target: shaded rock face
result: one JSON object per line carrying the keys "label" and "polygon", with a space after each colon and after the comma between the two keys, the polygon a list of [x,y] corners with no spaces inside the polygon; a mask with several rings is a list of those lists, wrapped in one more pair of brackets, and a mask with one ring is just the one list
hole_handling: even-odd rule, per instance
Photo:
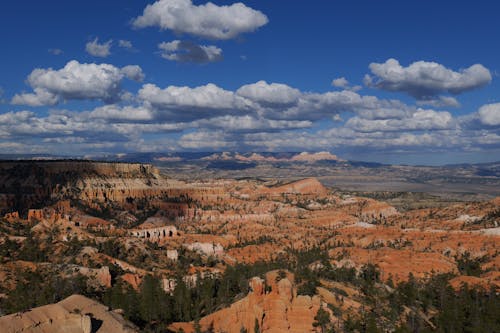
{"label": "shaded rock face", "polygon": [[80,295],[73,295],[57,303],[38,307],[25,312],[0,317],[0,332],[5,333],[16,333],[20,332],[41,333],[65,333],[69,332],[76,333],[109,333],[113,332],[124,333],[138,332],[138,329],[132,324],[123,319],[120,315],[114,312],[97,302]]}
{"label": "shaded rock face", "polygon": [[[242,328],[253,333],[257,322],[261,333],[269,333],[294,332],[298,333],[315,332],[313,325],[314,318],[321,304],[320,298],[301,295],[297,296],[295,287],[293,283],[293,275],[289,273],[279,280],[277,271],[267,273],[265,281],[258,277],[252,278],[249,283],[251,291],[246,297],[234,303],[230,307],[211,314],[201,319],[200,324],[203,330],[211,329],[216,332],[240,333]],[[175,323],[170,328],[178,332],[181,328],[186,332],[194,332],[192,323]]]}
{"label": "shaded rock face", "polygon": [[153,242],[158,242],[164,239],[172,238],[177,236],[178,232],[175,226],[165,226],[163,227],[152,228],[146,229],[136,229],[129,231],[130,235],[136,237],[147,240]]}
{"label": "shaded rock face", "polygon": [[[153,166],[130,163],[109,163],[85,161],[20,161],[12,162],[0,162],[0,213],[4,214],[8,211],[19,211],[22,215],[27,213],[28,209],[46,206],[48,203],[55,202],[61,199],[78,197],[92,199],[104,199],[108,197],[115,197],[119,199],[117,193],[125,199],[137,195],[150,188],[150,181],[159,179],[159,172]],[[108,186],[103,186],[107,191],[96,186],[95,182],[91,182],[92,188],[86,187],[86,179],[112,179],[134,179],[143,186],[136,186],[128,192],[120,188],[114,190]]]}

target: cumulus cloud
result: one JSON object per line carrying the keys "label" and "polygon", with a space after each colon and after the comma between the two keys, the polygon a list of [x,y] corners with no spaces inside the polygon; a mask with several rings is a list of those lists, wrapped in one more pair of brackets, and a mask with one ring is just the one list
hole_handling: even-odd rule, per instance
{"label": "cumulus cloud", "polygon": [[[81,121],[73,114],[57,113],[51,112],[47,117],[42,117],[30,111],[20,111],[18,112],[10,112],[0,115],[0,130],[1,136],[14,138],[22,136],[26,136],[30,138],[36,138],[54,136],[62,137],[65,136],[71,136],[91,125]],[[103,130],[105,128],[92,124],[94,130]]]}
{"label": "cumulus cloud", "polygon": [[316,121],[324,119],[330,119],[343,112],[349,112],[354,113],[364,118],[371,119],[401,118],[414,109],[398,101],[386,100],[381,100],[373,96],[363,96],[351,91],[345,90],[322,93],[308,93],[302,92],[296,104],[289,105],[285,108],[265,108],[261,111],[266,117],[279,119],[312,120]]}
{"label": "cumulus cloud", "polygon": [[42,88],[34,87],[34,93],[28,93],[16,94],[12,99],[11,103],[15,105],[40,106],[49,105],[54,105],[58,103],[59,97],[46,89]]}
{"label": "cumulus cloud", "polygon": [[142,28],[156,26],[163,30],[171,30],[177,33],[188,34],[203,38],[224,40],[234,38],[243,33],[251,32],[268,23],[268,17],[261,12],[246,6],[242,3],[236,3],[229,6],[219,6],[210,2],[202,5],[194,5],[191,0],[159,0],[154,3],[147,6],[144,10],[142,15],[134,19],[132,24],[136,28]]}
{"label": "cumulus cloud", "polygon": [[2,114],[0,114],[0,124],[5,125],[12,125],[17,124],[21,122],[25,122],[30,118],[35,117],[35,113],[30,111],[21,111],[17,112],[9,112]]}
{"label": "cumulus cloud", "polygon": [[122,40],[121,38],[118,42],[118,46],[122,48],[128,49],[132,49],[133,47],[132,42],[127,40]]}
{"label": "cumulus cloud", "polygon": [[146,84],[139,90],[138,97],[149,106],[156,110],[159,115],[166,118],[185,121],[206,118],[228,114],[233,114],[251,112],[252,109],[250,101],[236,95],[233,92],[225,90],[213,84],[209,84],[193,88],[172,86],[162,89],[152,84]]}
{"label": "cumulus cloud", "polygon": [[400,119],[384,119],[372,120],[355,117],[350,118],[346,123],[346,127],[347,127],[359,132],[396,131],[402,132],[403,131],[439,130],[450,129],[454,126],[452,115],[448,112],[439,112],[432,110],[419,109],[415,112],[406,118]]}
{"label": "cumulus cloud", "polygon": [[427,133],[387,132],[371,132],[367,133],[357,132],[347,128],[334,128],[327,130],[314,132],[298,131],[290,131],[282,133],[250,133],[243,136],[244,145],[250,147],[255,150],[274,151],[282,151],[287,148],[289,151],[322,150],[354,149],[360,152],[373,152],[373,148],[378,151],[407,151],[413,149],[431,151],[441,150],[448,151],[453,148],[463,147],[464,143],[469,139],[464,140],[453,133],[437,133],[433,132]]}
{"label": "cumulus cloud", "polygon": [[127,66],[119,68],[109,64],[80,63],[76,60],[72,60],[66,64],[64,68],[57,70],[36,68],[28,77],[27,82],[33,89],[34,93],[30,93],[16,94],[12,100],[12,104],[33,106],[50,105],[54,105],[63,100],[101,100],[107,103],[112,103],[118,101],[122,92],[121,83],[125,77],[133,80],[140,81],[145,77],[140,66]]}
{"label": "cumulus cloud", "polygon": [[333,87],[345,89],[345,90],[358,91],[362,89],[362,87],[358,85],[352,86],[349,82],[345,77],[341,77],[339,78],[333,79],[331,84],[332,84]]}
{"label": "cumulus cloud", "polygon": [[129,106],[121,107],[117,105],[114,104],[98,107],[83,116],[88,116],[89,119],[104,119],[111,122],[145,122],[152,121],[154,117],[153,113],[149,109],[142,107],[137,107]]}
{"label": "cumulus cloud", "polygon": [[265,81],[262,80],[255,83],[242,86],[235,92],[240,96],[244,97],[266,106],[281,105],[291,105],[297,103],[301,94],[299,90],[288,86],[288,85],[277,83],[273,83],[269,84]]}
{"label": "cumulus cloud", "polygon": [[[367,86],[374,87],[388,91],[403,92],[421,101],[431,100],[435,100],[437,95],[444,94],[451,94],[456,95],[468,91],[482,87],[491,82],[492,76],[489,70],[480,64],[475,64],[465,69],[458,71],[454,71],[434,62],[419,61],[413,63],[407,67],[403,67],[396,59],[389,59],[384,63],[371,63],[369,67],[373,76],[366,75],[364,81]],[[457,101],[447,100],[453,104]]]}
{"label": "cumulus cloud", "polygon": [[499,115],[500,103],[484,105],[475,113],[457,117],[448,112],[416,107],[397,100],[389,100],[359,94],[350,90],[332,91],[323,93],[305,92],[285,84],[262,81],[244,85],[235,90],[228,90],[213,84],[191,87],[174,86],[160,87],[153,84],[143,84],[138,93],[125,100],[119,85],[126,78],[142,80],[144,76],[139,66],[115,67],[111,65],[81,64],[75,61],[58,70],[48,69],[34,70],[27,80],[33,89],[33,93],[14,96],[34,104],[53,104],[70,99],[96,99],[109,103],[86,111],[52,110],[45,116],[30,111],[8,112],[0,115],[0,143],[19,142],[27,149],[56,150],[59,146],[72,151],[109,151],[139,149],[138,142],[152,149],[162,150],[167,142],[170,149],[209,150],[260,150],[264,151],[295,150],[323,150],[390,151],[463,151],[500,149]]}
{"label": "cumulus cloud", "polygon": [[281,83],[268,83],[264,81],[260,81],[255,83],[242,86],[235,93],[257,104],[257,112],[263,116],[272,119],[299,120],[311,120],[330,119],[342,112],[353,112],[364,118],[403,118],[410,108],[405,104],[395,101],[390,101],[380,100],[373,96],[362,96],[350,90],[337,91],[322,93],[316,93],[302,92],[297,89]]}
{"label": "cumulus cloud", "polygon": [[237,142],[230,139],[228,134],[221,131],[196,131],[184,135],[180,138],[179,142],[179,146],[185,149],[196,149],[194,150],[213,149],[217,150],[224,149],[237,149]]}
{"label": "cumulus cloud", "polygon": [[175,40],[171,42],[163,42],[157,45],[161,51],[161,55],[164,59],[181,62],[186,62],[203,63],[214,62],[222,60],[222,50],[216,46],[210,45],[198,45],[189,41]]}
{"label": "cumulus cloud", "polygon": [[103,43],[99,43],[99,41],[97,37],[94,40],[87,43],[85,48],[86,52],[95,57],[108,57],[111,53],[112,40],[108,40],[108,41]]}
{"label": "cumulus cloud", "polygon": [[436,97],[428,99],[422,100],[418,100],[417,103],[419,105],[426,105],[438,108],[443,107],[459,107],[461,106],[459,102],[453,97],[449,96],[436,96]]}
{"label": "cumulus cloud", "polygon": [[126,66],[125,66],[120,69],[120,73],[129,79],[135,81],[141,82],[144,80],[145,76],[140,66],[136,65],[128,65]]}
{"label": "cumulus cloud", "polygon": [[298,121],[272,120],[249,115],[239,116],[226,115],[223,116],[195,121],[190,126],[197,128],[214,128],[223,130],[227,132],[236,132],[240,133],[247,132],[270,132],[294,129],[303,128],[308,128],[312,126],[312,122],[308,121]]}
{"label": "cumulus cloud", "polygon": [[342,77],[332,80],[332,86],[340,88],[345,88],[349,86],[349,82],[348,81],[345,77]]}
{"label": "cumulus cloud", "polygon": [[500,124],[500,103],[493,103],[495,104],[491,104],[483,105],[478,111],[479,118],[481,123],[485,125],[492,126],[499,126]]}

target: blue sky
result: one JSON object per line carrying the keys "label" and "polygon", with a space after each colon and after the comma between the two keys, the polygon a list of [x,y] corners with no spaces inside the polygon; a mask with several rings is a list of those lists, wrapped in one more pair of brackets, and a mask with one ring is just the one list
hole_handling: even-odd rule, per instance
{"label": "blue sky", "polygon": [[492,1],[457,2],[453,1],[247,1],[243,2],[174,0],[144,1],[39,1],[3,2],[0,6],[0,37],[3,47],[1,59],[0,151],[7,153],[97,154],[142,151],[329,151],[345,158],[396,163],[436,164],[500,160],[500,105],[498,75],[500,71],[498,4]]}

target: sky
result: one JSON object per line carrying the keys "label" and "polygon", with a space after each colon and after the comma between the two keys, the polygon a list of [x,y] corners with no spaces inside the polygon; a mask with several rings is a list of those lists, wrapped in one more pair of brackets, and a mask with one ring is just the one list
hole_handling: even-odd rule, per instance
{"label": "sky", "polygon": [[0,41],[3,46],[0,58],[0,154],[22,154],[93,155],[138,152],[227,151],[249,152],[292,151],[328,151],[347,159],[391,163],[427,164],[478,163],[500,160],[500,22],[497,18],[500,4],[494,1],[376,1],[368,0],[338,1],[197,1],[193,0],[105,1],[3,1],[0,5]]}

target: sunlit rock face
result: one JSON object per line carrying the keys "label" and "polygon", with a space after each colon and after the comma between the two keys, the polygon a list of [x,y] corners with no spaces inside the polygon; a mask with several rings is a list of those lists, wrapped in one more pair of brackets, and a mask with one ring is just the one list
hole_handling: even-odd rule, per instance
{"label": "sunlit rock face", "polygon": [[[315,332],[313,325],[314,318],[322,302],[318,296],[311,297],[297,294],[293,274],[286,272],[273,271],[266,274],[265,280],[258,277],[252,278],[249,283],[250,291],[246,297],[234,303],[228,308],[216,312],[201,319],[200,324],[204,330],[211,328],[217,332],[240,333],[242,328],[250,332],[254,331],[256,323],[259,327],[261,332],[269,333],[294,332],[298,333]],[[186,332],[195,332],[192,323],[174,323],[171,328],[179,332],[181,328]]]}
{"label": "sunlit rock face", "polygon": [[[322,258],[313,257],[306,265],[315,274],[324,269],[346,268],[359,275],[366,264],[376,264],[380,270],[380,280],[377,286],[385,290],[389,280],[396,284],[408,280],[410,275],[423,280],[433,272],[457,274],[448,282],[457,290],[463,283],[489,288],[500,289],[498,245],[498,198],[489,201],[452,203],[438,208],[397,209],[387,202],[327,188],[315,178],[265,179],[211,179],[176,181],[160,174],[152,167],[129,164],[97,163],[92,167],[83,162],[55,162],[53,168],[47,163],[17,164],[15,168],[1,167],[0,174],[8,185],[1,185],[0,207],[8,207],[0,222],[0,243],[10,247],[0,264],[0,285],[6,296],[17,287],[20,271],[45,272],[58,279],[83,276],[89,279],[86,286],[99,292],[108,292],[117,286],[141,292],[141,285],[149,275],[157,278],[162,290],[173,297],[180,280],[189,290],[199,286],[200,281],[222,277],[227,268],[239,264],[260,265],[259,261],[293,263],[295,254],[320,247]],[[363,300],[359,286],[321,278],[313,296],[297,295],[297,289],[304,287],[304,278],[297,284],[292,273],[273,271],[250,279],[248,295],[245,288],[213,309],[214,313],[203,313],[200,322],[202,329],[218,332],[240,332],[242,328],[252,332],[257,324],[261,332],[314,332],[314,318],[319,308],[330,304],[354,317],[370,304]],[[480,262],[481,272],[470,277],[458,269],[458,258],[466,254]],[[68,325],[81,321],[77,329],[87,330],[86,317],[66,315]],[[182,322],[169,327],[174,331],[194,332],[194,323]],[[15,257],[25,243],[34,248],[31,259]],[[331,319],[341,327],[343,319],[330,313]],[[37,258],[37,251],[48,251],[49,256]],[[68,169],[74,163],[76,172]]]}
{"label": "sunlit rock face", "polygon": [[13,314],[6,316],[0,317],[0,331],[7,333],[27,332],[40,333],[50,332],[57,333],[64,333],[68,332],[77,333],[110,333],[114,332],[121,333],[127,333],[140,332],[133,325],[125,320],[117,313],[109,310],[108,308],[97,302],[80,295],[73,295],[57,303],[39,307],[26,312]]}

